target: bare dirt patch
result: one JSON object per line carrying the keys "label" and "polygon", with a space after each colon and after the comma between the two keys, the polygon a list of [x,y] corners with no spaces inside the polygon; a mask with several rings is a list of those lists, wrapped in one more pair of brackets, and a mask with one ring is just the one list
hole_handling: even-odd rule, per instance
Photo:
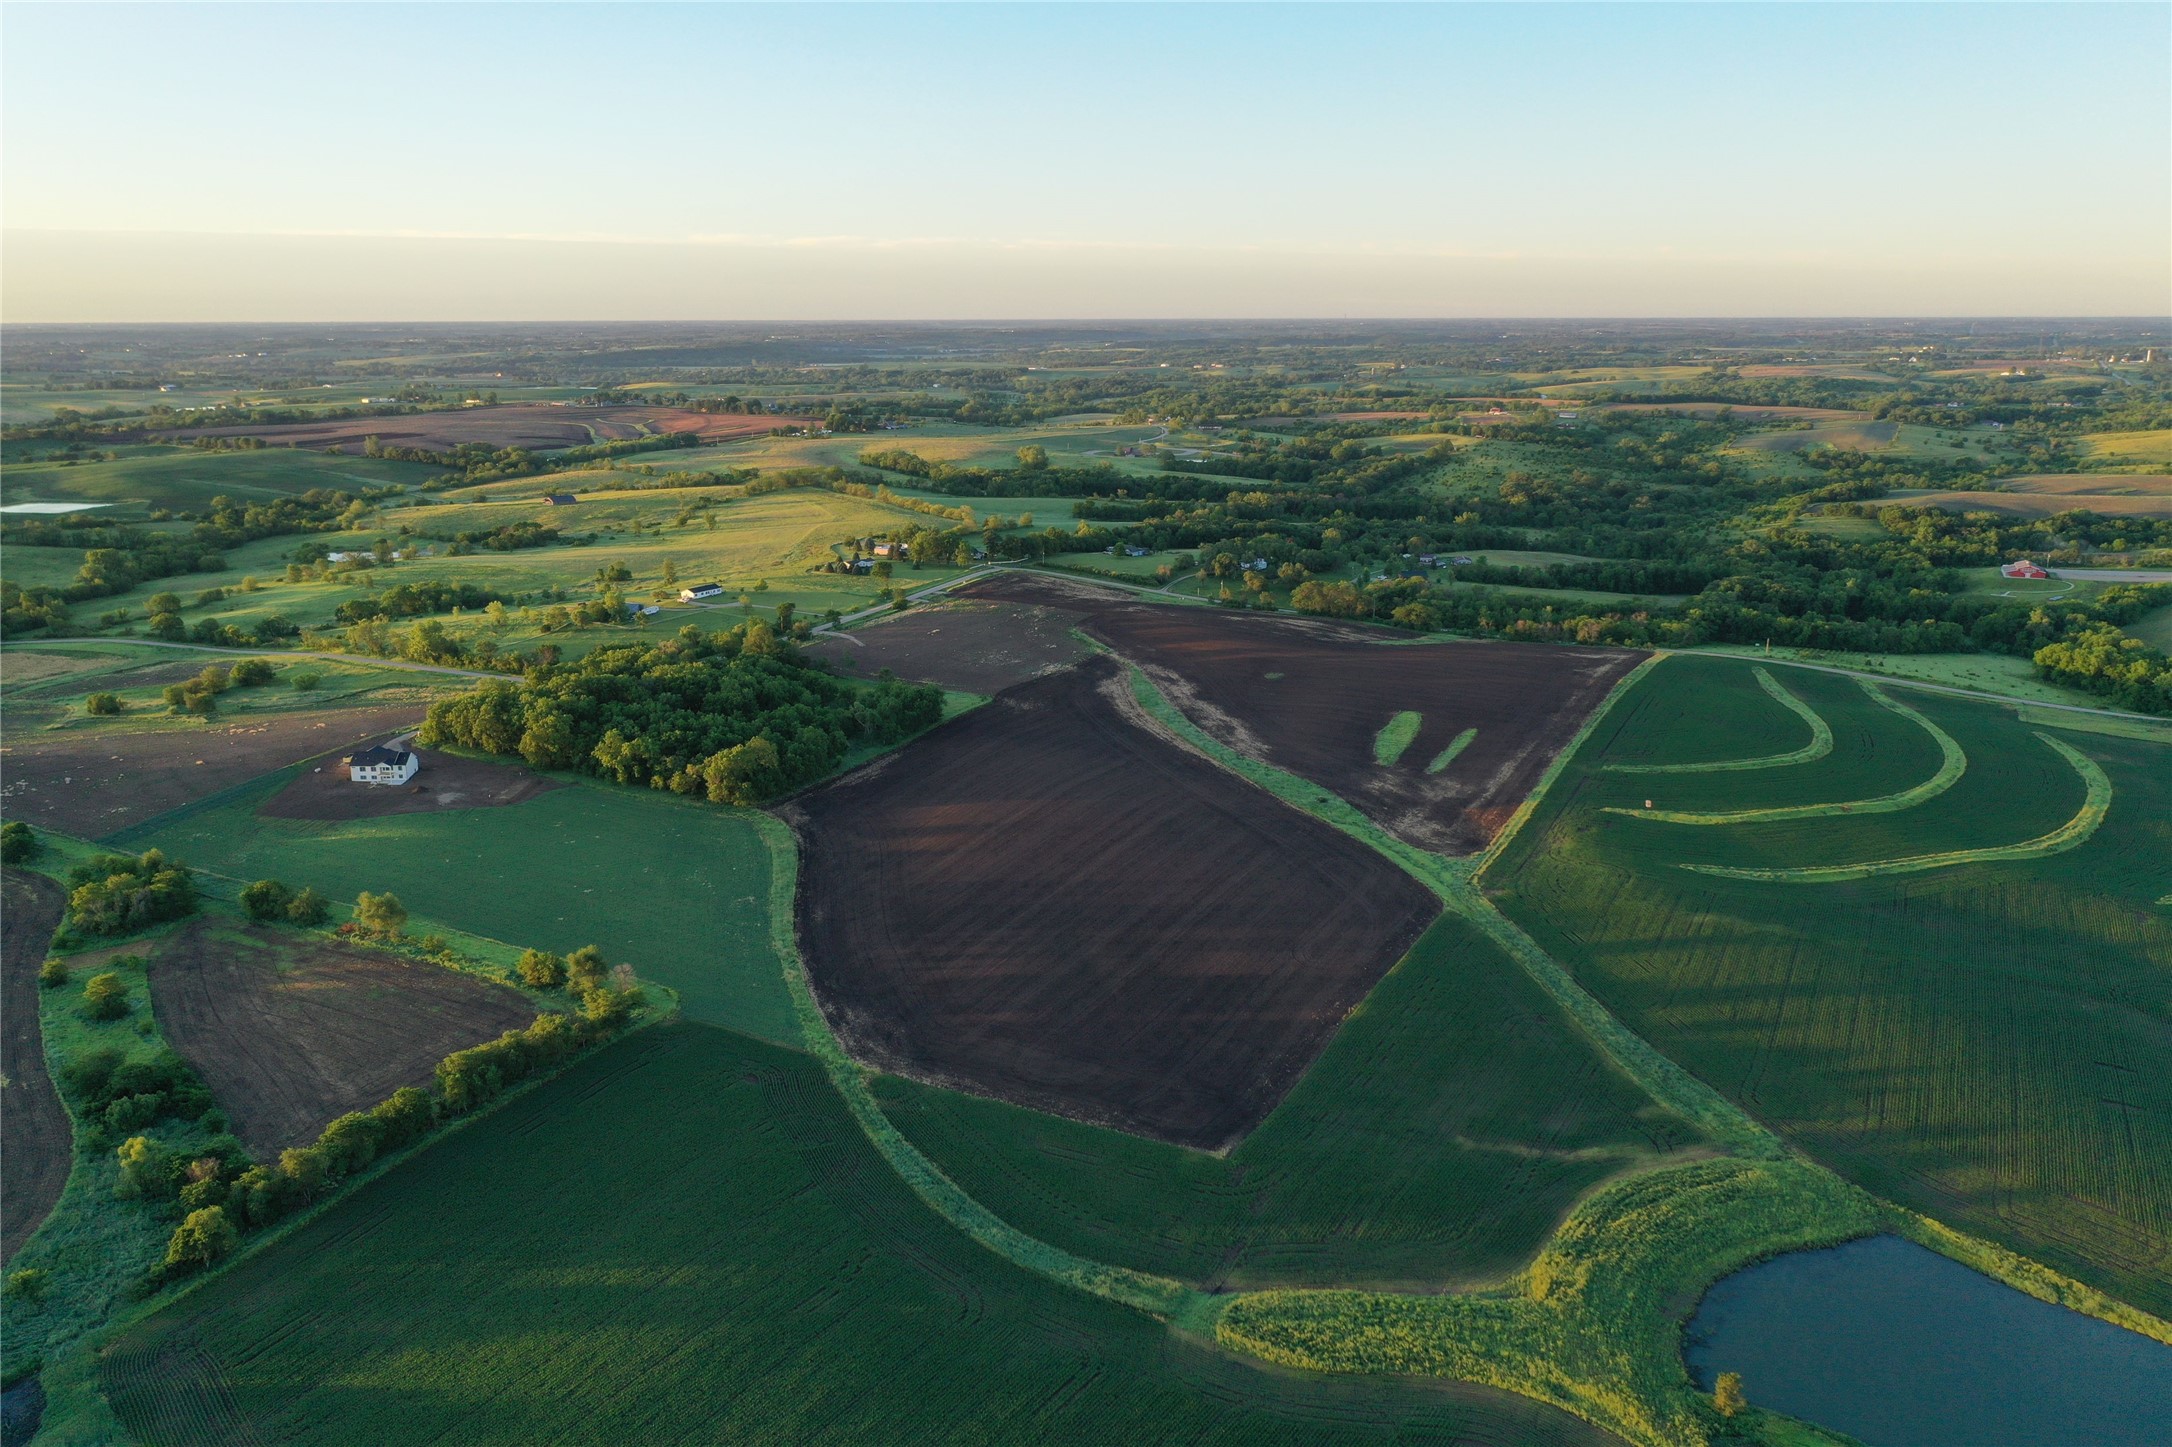
{"label": "bare dirt patch", "polygon": [[888,618],[844,635],[818,634],[809,643],[839,672],[871,678],[886,668],[902,678],[988,695],[1077,661],[1091,650],[1072,633],[1076,614],[1030,605],[959,599]]}
{"label": "bare dirt patch", "polygon": [[[1325,621],[1154,603],[1130,593],[1032,575],[1006,574],[969,586],[972,594],[1075,609],[1088,633],[1145,669],[1192,721],[1227,746],[1331,789],[1410,844],[1452,855],[1486,846],[1600,700],[1645,654],[1629,650],[1492,642],[1414,642],[1408,634]],[[1416,735],[1393,764],[1376,762],[1373,741],[1393,717],[1408,710],[1423,716]],[[1468,730],[1476,732],[1437,772],[1428,767]]]}
{"label": "bare dirt patch", "polygon": [[383,952],[339,944],[299,932],[198,920],[165,941],[152,958],[149,977],[153,1005],[169,1043],[199,1071],[245,1146],[260,1159],[313,1140],[335,1117],[379,1103],[401,1086],[426,1084],[443,1056],[531,1023],[537,1012],[522,995],[483,980]]}
{"label": "bare dirt patch", "polygon": [[24,736],[12,729],[0,751],[0,814],[80,837],[100,839],[230,788],[271,770],[418,722],[424,705],[285,714],[239,721],[133,730],[100,728]]}
{"label": "bare dirt patch", "polygon": [[298,777],[256,809],[261,817],[310,820],[349,820],[453,809],[476,809],[510,806],[565,786],[521,767],[416,749],[421,761],[417,776],[406,785],[369,785],[354,782],[336,754]]}
{"label": "bare dirt patch", "polygon": [[37,972],[64,909],[65,897],[60,885],[44,876],[10,869],[0,876],[0,1016],[0,1157],[6,1164],[0,1175],[0,1262],[8,1261],[44,1220],[61,1195],[72,1159],[72,1135],[68,1119],[46,1070],[40,1026]]}
{"label": "bare dirt patch", "polygon": [[878,1068],[1185,1145],[1220,1149],[1252,1130],[1305,1071],[1341,1022],[1438,912],[1431,895],[1372,851],[1125,718],[1123,669],[1097,657],[1017,688],[908,746],[886,768],[862,770],[800,799],[784,813],[804,838],[798,928],[819,1001],[848,1050]]}
{"label": "bare dirt patch", "polygon": [[676,408],[634,406],[598,407],[520,404],[386,417],[364,417],[262,426],[240,426],[185,430],[161,435],[177,441],[203,436],[251,436],[276,446],[290,445],[313,450],[361,448],[371,436],[386,445],[445,452],[463,443],[555,449],[669,433],[689,433],[711,442],[765,434],[778,427],[810,425],[812,418],[711,414]]}

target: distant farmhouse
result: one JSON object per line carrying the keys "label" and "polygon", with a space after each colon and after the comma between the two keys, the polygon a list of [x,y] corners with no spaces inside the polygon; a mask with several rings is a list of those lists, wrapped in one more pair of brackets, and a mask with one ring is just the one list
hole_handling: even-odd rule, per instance
{"label": "distant farmhouse", "polygon": [[549,505],[556,506],[567,506],[575,504],[577,500],[575,495],[566,493],[546,494],[543,500]]}
{"label": "distant farmhouse", "polygon": [[683,603],[694,603],[721,596],[725,590],[721,583],[702,583],[682,589],[679,596]]}
{"label": "distant farmhouse", "polygon": [[352,782],[376,785],[401,785],[413,778],[419,770],[419,756],[410,750],[381,745],[362,750],[346,758]]}
{"label": "distant farmhouse", "polygon": [[2002,565],[2001,574],[2008,579],[2047,579],[2051,576],[2047,570],[2030,560],[2024,559]]}

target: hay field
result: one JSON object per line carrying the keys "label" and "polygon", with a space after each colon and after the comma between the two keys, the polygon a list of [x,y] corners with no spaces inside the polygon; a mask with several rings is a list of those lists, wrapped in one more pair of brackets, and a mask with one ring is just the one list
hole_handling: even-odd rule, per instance
{"label": "hay field", "polygon": [[2083,439],[2086,453],[2099,464],[2118,468],[2159,469],[2172,467],[2172,429],[2150,430],[2096,434]]}
{"label": "hay field", "polygon": [[1132,1310],[1065,1289],[1004,1262],[929,1212],[873,1151],[815,1065],[803,1056],[683,1023],[644,1031],[422,1153],[395,1173],[127,1331],[100,1364],[101,1384],[125,1428],[164,1447],[224,1447],[230,1443],[524,1446],[535,1443],[1003,1442],[1257,1444],[1517,1443],[1521,1447],[1601,1447],[1611,1439],[1560,1412],[1497,1391],[1451,1383],[1365,1382],[1273,1371],[1209,1350]]}
{"label": "hay field", "polygon": [[1831,724],[1838,747],[1823,761],[1761,771],[1657,776],[1608,772],[1608,763],[1684,763],[1780,753],[1803,743],[1807,727],[1758,691],[1747,665],[1685,656],[1662,663],[1609,716],[1487,880],[1503,907],[1633,1029],[1844,1176],[1890,1199],[1999,1242],[2161,1314],[2172,1301],[2172,1056],[2155,991],[2172,965],[2172,917],[2155,908],[2172,852],[2172,762],[2161,743],[2059,728],[2112,782],[2112,805],[2093,835],[2064,854],[1824,884],[1722,878],[1683,866],[1802,868],[1997,846],[2047,835],[2083,812],[2088,780],[2006,707],[1912,693],[1908,701],[1958,741],[1970,763],[1959,783],[1930,801],[1900,812],[1698,828],[1604,812],[1607,806],[1725,809],[1869,798],[1922,782],[1936,763],[1920,729],[1875,705],[1852,681],[1783,669],[1777,676]]}

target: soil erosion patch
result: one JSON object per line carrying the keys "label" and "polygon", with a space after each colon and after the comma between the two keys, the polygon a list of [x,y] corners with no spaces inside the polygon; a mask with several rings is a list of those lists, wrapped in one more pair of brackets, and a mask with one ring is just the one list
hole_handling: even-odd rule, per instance
{"label": "soil erosion patch", "polygon": [[417,721],[421,704],[403,706],[289,714],[228,724],[180,725],[135,731],[88,729],[30,735],[12,734],[3,748],[5,785],[0,791],[6,816],[84,838],[104,838],[278,768]]}
{"label": "soil erosion patch", "polygon": [[973,693],[992,694],[1080,659],[1090,650],[1072,634],[1076,614],[1040,607],[962,599],[896,616],[843,635],[818,633],[811,642],[822,646],[820,655],[843,673],[872,677],[886,667],[900,677]]}
{"label": "soil erosion patch", "polygon": [[[1472,853],[1489,843],[1592,710],[1644,654],[1632,650],[1511,643],[1413,643],[1406,634],[1313,620],[1144,602],[1113,590],[1012,573],[971,585],[972,594],[1077,610],[1087,631],[1145,669],[1190,719],[1229,747],[1318,783],[1412,844],[1449,854]],[[1375,742],[1383,728],[1406,711],[1420,715],[1417,732],[1391,763],[1376,759]]]}
{"label": "soil erosion patch", "polygon": [[1216,1150],[1248,1133],[1291,1088],[1349,1012],[1437,913],[1432,896],[1376,854],[1131,720],[1124,671],[1110,659],[1097,659],[1016,688],[892,757],[799,800],[787,813],[806,841],[798,905],[800,934],[819,999],[842,1040],[862,1061],[897,1073],[1188,1146]]}
{"label": "soil erosion patch", "polygon": [[7,1167],[0,1174],[0,1262],[10,1259],[56,1204],[69,1172],[72,1150],[71,1128],[45,1067],[40,1029],[37,972],[65,906],[62,887],[41,875],[7,869],[0,890],[0,1018],[0,1102],[0,1157]]}
{"label": "soil erosion patch", "polygon": [[521,767],[415,749],[421,764],[415,779],[404,785],[368,785],[354,782],[337,756],[329,757],[313,771],[303,773],[257,808],[262,817],[308,820],[349,820],[452,809],[492,808],[512,805],[565,786]]}
{"label": "soil erosion patch", "polygon": [[531,1023],[537,1012],[521,995],[472,976],[287,930],[233,926],[199,920],[166,942],[153,957],[149,974],[153,1005],[170,1043],[200,1071],[242,1142],[260,1159],[313,1140],[335,1117],[379,1103],[401,1086],[426,1084],[443,1056]]}

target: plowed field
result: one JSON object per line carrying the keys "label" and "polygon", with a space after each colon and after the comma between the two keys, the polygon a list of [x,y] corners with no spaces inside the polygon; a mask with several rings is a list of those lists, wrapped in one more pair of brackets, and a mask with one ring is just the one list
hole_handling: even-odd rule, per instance
{"label": "plowed field", "polygon": [[70,1127],[45,1067],[40,1029],[37,972],[65,904],[61,886],[41,875],[8,869],[4,875],[4,898],[0,898],[0,1045],[0,1102],[0,1157],[6,1164],[0,1175],[0,1263],[10,1259],[51,1210],[66,1182],[72,1149]]}
{"label": "plowed field", "polygon": [[803,798],[787,814],[806,840],[798,906],[801,938],[818,995],[838,1035],[861,1060],[885,1070],[1180,1144],[1219,1149],[1245,1134],[1283,1097],[1354,1007],[1438,912],[1431,895],[1376,854],[1134,722],[1121,668],[1096,659],[1015,689],[877,765]]}
{"label": "plowed field", "polygon": [[[1409,643],[1405,634],[1310,620],[1149,603],[1127,593],[1037,576],[1006,574],[970,586],[971,595],[1077,610],[1087,631],[1145,669],[1196,724],[1234,749],[1329,788],[1410,844],[1451,854],[1473,852],[1489,843],[1597,703],[1645,655],[1628,650],[1508,643]],[[1375,754],[1381,731],[1404,712],[1420,715],[1414,732],[1389,762]]]}
{"label": "plowed field", "polygon": [[1090,650],[1070,632],[1076,620],[1074,614],[1038,607],[962,599],[896,616],[846,634],[818,633],[811,642],[835,669],[855,676],[872,677],[885,668],[904,678],[987,695],[1077,660]]}
{"label": "plowed field", "polygon": [[347,418],[287,424],[190,429],[166,435],[180,441],[203,436],[252,436],[274,445],[314,449],[359,447],[372,436],[385,445],[447,451],[462,443],[553,449],[667,433],[692,433],[709,442],[765,434],[778,427],[807,425],[809,419],[708,413],[661,407],[584,407],[535,404],[475,408],[397,416]]}
{"label": "plowed field", "polygon": [[426,1084],[443,1056],[531,1023],[537,1012],[521,995],[477,978],[376,950],[348,947],[293,931],[221,925],[200,919],[164,943],[151,960],[152,1003],[170,1044],[196,1067],[231,1120],[234,1133],[261,1160],[314,1139],[334,1118],[379,1103],[401,1086]]}

